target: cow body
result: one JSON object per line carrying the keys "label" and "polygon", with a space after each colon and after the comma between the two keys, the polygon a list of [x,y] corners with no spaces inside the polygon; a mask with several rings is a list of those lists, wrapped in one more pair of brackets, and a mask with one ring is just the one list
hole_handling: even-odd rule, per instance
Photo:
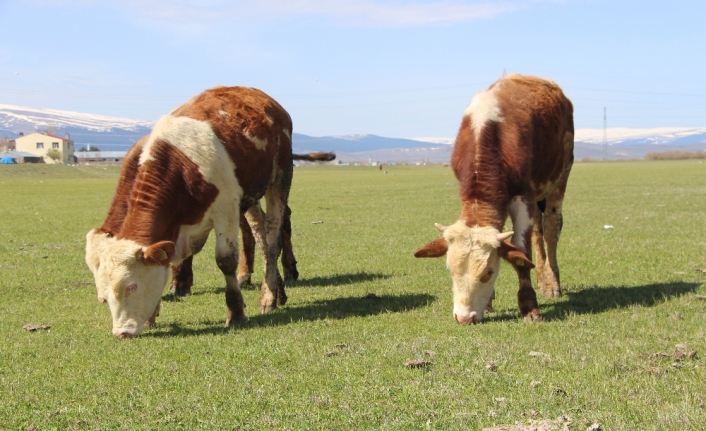
{"label": "cow body", "polygon": [[[283,288],[276,264],[280,246],[279,235],[292,177],[291,133],[292,125],[289,115],[279,104],[259,90],[240,87],[217,87],[200,94],[158,121],[150,135],[140,142],[141,151],[133,149],[127,157],[115,197],[126,209],[125,216],[87,234],[87,262],[94,272],[99,293],[103,289],[113,317],[113,331],[116,336],[128,337],[139,333],[147,320],[155,315],[167,278],[170,265],[178,265],[201,249],[212,229],[216,231],[216,261],[226,280],[227,325],[245,320],[244,306],[236,275],[238,263],[238,237],[240,215],[243,210],[259,243],[265,245],[265,277],[260,298],[260,312],[266,312],[284,303]],[[267,204],[267,214],[263,213],[258,201],[264,197]]]}
{"label": "cow body", "polygon": [[[475,96],[465,112],[452,154],[451,165],[459,182],[462,208],[459,220],[449,228],[438,225],[444,236],[430,243],[415,253],[416,257],[437,257],[447,254],[447,265],[452,273],[454,289],[454,317],[462,324],[481,320],[492,299],[501,257],[512,264],[519,277],[518,303],[522,315],[529,321],[540,320],[540,312],[530,278],[532,243],[537,251],[538,288],[547,296],[561,295],[556,249],[562,225],[562,203],[573,159],[573,106],[558,86],[550,81],[530,76],[508,75]],[[508,215],[513,222],[513,232],[501,233]]]}

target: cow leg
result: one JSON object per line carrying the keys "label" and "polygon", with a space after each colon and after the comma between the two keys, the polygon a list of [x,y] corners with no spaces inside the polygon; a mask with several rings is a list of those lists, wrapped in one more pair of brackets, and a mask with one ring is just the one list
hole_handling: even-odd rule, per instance
{"label": "cow leg", "polygon": [[[530,259],[532,255],[532,235],[534,224],[534,219],[536,212],[536,204],[533,196],[525,195],[527,196],[517,196],[512,200],[508,209],[513,225],[514,234],[512,238],[512,243]],[[518,275],[519,280],[518,301],[521,314],[525,320],[530,322],[541,320],[536,294],[532,286],[530,274],[530,267],[513,265]]]}
{"label": "cow leg", "polygon": [[239,286],[247,285],[251,285],[251,277],[254,270],[255,238],[252,230],[246,218],[245,213],[242,213],[240,219],[240,226],[242,237],[242,248],[237,279],[238,277]]}
{"label": "cow leg", "polygon": [[546,284],[544,269],[547,261],[545,246],[543,235],[544,227],[544,222],[543,206],[544,208],[547,200],[543,200],[543,205],[538,208],[537,214],[532,233],[532,242],[535,253],[535,268],[537,279],[538,290],[547,297],[551,297],[551,289],[548,294],[545,288]]}
{"label": "cow leg", "polygon": [[230,326],[238,323],[244,323],[247,319],[244,310],[245,305],[241,291],[239,287],[236,274],[238,266],[238,242],[239,224],[235,221],[239,221],[239,208],[236,206],[224,214],[234,214],[233,218],[229,217],[225,217],[215,220],[214,225],[216,236],[216,261],[219,268],[225,277],[226,285],[225,297],[228,309],[226,319],[226,326]]}
{"label": "cow leg", "polygon": [[193,239],[189,245],[190,256],[183,260],[181,264],[172,267],[172,282],[169,290],[174,292],[175,296],[184,296],[191,293],[191,289],[193,285],[193,270],[192,266],[193,256],[201,251],[208,238],[208,232],[199,238]]}
{"label": "cow leg", "polygon": [[[262,303],[262,299],[265,294],[265,290],[267,285],[268,267],[269,255],[268,257],[267,226],[266,217],[259,203],[249,208],[246,214],[246,218],[262,256],[265,268],[265,279],[262,285],[262,291],[260,301],[260,312],[263,313],[269,311],[275,307],[263,310]],[[275,256],[273,260],[276,268],[277,258],[279,256]],[[268,203],[268,213],[270,208]],[[276,301],[272,302],[276,304]]]}
{"label": "cow leg", "polygon": [[297,280],[299,275],[296,264],[297,264],[292,248],[291,233],[292,232],[291,225],[291,209],[287,204],[285,211],[283,220],[281,237],[282,241],[282,254],[281,259],[285,281],[288,282]]}
{"label": "cow leg", "polygon": [[560,297],[562,292],[561,290],[559,270],[557,259],[557,247],[563,224],[562,208],[565,190],[568,177],[568,170],[557,187],[550,195],[547,199],[547,207],[545,211],[544,222],[543,237],[547,247],[547,263],[542,267],[543,277],[543,283],[540,287],[546,297]]}
{"label": "cow leg", "polygon": [[191,294],[191,289],[193,285],[193,270],[192,268],[193,254],[187,258],[179,265],[172,266],[172,282],[170,288],[170,290],[174,292],[175,296],[180,297],[188,295],[186,294]]}
{"label": "cow leg", "polygon": [[267,207],[265,222],[266,244],[265,263],[266,261],[265,279],[262,286],[259,304],[261,313],[269,312],[278,306],[286,304],[287,299],[283,281],[279,273],[277,262],[280,252],[280,237],[283,220],[291,183],[293,168],[290,164],[286,169],[279,171],[272,186],[268,188],[265,196]]}

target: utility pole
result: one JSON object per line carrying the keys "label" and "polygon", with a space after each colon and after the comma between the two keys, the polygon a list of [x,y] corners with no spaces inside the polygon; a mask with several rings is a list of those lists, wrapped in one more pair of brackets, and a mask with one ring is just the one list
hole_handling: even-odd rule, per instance
{"label": "utility pole", "polygon": [[607,152],[608,154],[607,147],[608,147],[607,140],[607,110],[605,106],[604,108],[604,120],[603,141],[603,161],[607,160]]}

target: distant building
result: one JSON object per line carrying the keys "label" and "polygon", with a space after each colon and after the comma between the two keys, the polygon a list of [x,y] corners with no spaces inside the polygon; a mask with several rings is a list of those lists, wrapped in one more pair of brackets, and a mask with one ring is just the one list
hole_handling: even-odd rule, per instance
{"label": "distant building", "polygon": [[[15,139],[15,145],[16,151],[33,154],[43,158],[46,163],[58,163],[69,164],[74,163],[74,143],[67,133],[64,138],[46,133],[35,132],[25,136],[21,132],[19,137]],[[47,152],[51,150],[57,150],[59,153],[59,157],[56,161],[47,156]]]}
{"label": "distant building", "polygon": [[0,163],[44,163],[44,158],[31,153],[14,151],[5,151],[0,153]]}
{"label": "distant building", "polygon": [[127,151],[81,151],[74,154],[78,163],[86,164],[91,163],[122,163],[126,157]]}

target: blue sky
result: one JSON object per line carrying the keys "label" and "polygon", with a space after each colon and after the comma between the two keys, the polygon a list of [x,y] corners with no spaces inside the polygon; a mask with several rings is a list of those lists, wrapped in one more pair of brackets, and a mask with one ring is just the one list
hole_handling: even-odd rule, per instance
{"label": "blue sky", "polygon": [[291,114],[296,132],[315,136],[365,133],[396,137],[455,137],[463,110],[476,92],[486,88],[506,71],[542,76],[557,81],[574,103],[576,128],[603,128],[603,107],[607,107],[609,127],[706,127],[706,1],[537,0],[477,1],[449,0],[344,0],[340,1],[290,0],[227,1],[223,0],[133,0],[111,1],[71,0],[0,0],[0,103],[67,110],[154,121],[202,90],[218,85],[241,85],[258,87],[278,100]]}

